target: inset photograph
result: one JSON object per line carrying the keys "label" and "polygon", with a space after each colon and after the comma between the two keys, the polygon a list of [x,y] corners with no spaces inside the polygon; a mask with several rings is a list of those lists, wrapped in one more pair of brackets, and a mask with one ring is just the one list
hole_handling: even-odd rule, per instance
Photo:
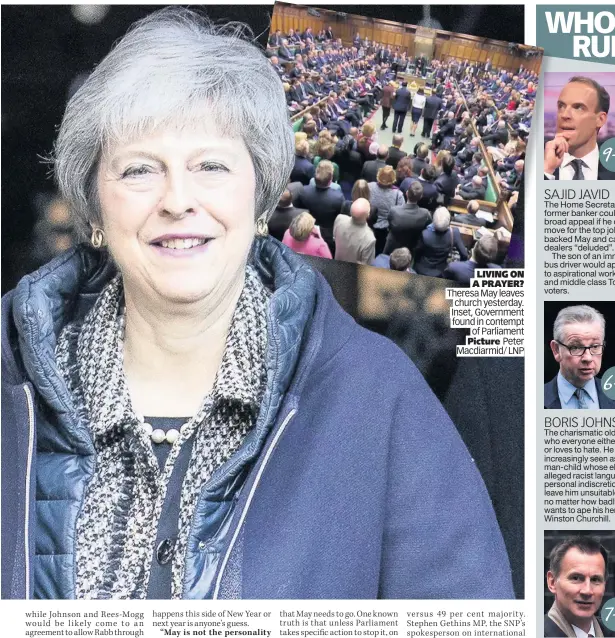
{"label": "inset photograph", "polygon": [[576,302],[545,302],[544,312],[544,409],[615,409],[615,395],[613,391],[615,384],[615,373],[609,372],[615,365],[615,352],[607,350],[608,334],[612,335],[615,324],[615,303],[602,301]]}
{"label": "inset photograph", "polygon": [[612,105],[615,94],[615,72],[586,72],[580,73],[556,72],[545,72],[544,77],[544,134],[545,138],[544,165],[544,178],[552,180],[615,180],[615,148],[611,148],[611,141],[615,142],[615,116]]}
{"label": "inset photograph", "polygon": [[[533,115],[543,50],[502,40],[491,28],[487,10],[462,7],[473,19],[457,20],[430,6],[427,17],[422,7],[385,7],[375,14],[361,15],[278,2],[274,9],[267,54],[282,83],[295,136],[295,162],[289,186],[270,222],[270,233],[298,252],[447,279],[468,285],[476,269],[509,267],[509,246],[516,259],[521,251],[514,227],[522,213],[525,149]],[[498,19],[519,20],[519,7],[498,7]]]}

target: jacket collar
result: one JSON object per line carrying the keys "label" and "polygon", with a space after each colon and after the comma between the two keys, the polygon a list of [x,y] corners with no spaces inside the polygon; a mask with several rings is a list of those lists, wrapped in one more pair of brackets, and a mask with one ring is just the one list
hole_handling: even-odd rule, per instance
{"label": "jacket collar", "polygon": [[[544,405],[545,409],[561,409],[561,404],[558,391],[557,382],[557,375],[544,386]],[[600,377],[594,377],[598,398],[599,409],[615,409],[615,400],[611,399],[598,389],[601,385],[601,381]]]}
{"label": "jacket collar", "polygon": [[[56,337],[68,322],[84,316],[93,305],[106,284],[117,272],[111,262],[87,246],[80,246],[60,256],[39,270],[23,278],[14,291],[3,300],[7,316],[12,315],[12,321],[3,322],[3,344],[7,342],[9,333],[14,339],[13,350],[19,350],[19,361],[9,360],[6,369],[18,370],[22,363],[26,373],[39,395],[58,416],[61,423],[75,434],[76,449],[91,453],[91,440],[86,430],[73,422],[74,405],[66,384],[59,374],[55,362]],[[267,385],[261,407],[276,405],[286,391],[291,399],[300,395],[311,368],[325,366],[340,348],[348,341],[356,327],[354,320],[341,310],[324,278],[301,257],[272,237],[255,239],[249,259],[263,282],[272,292],[268,317]],[[11,360],[12,348],[3,348],[5,355]],[[327,347],[324,352],[321,345],[326,336]],[[267,432],[261,431],[256,436],[265,436]]]}
{"label": "jacket collar", "polygon": [[544,386],[544,409],[561,409],[561,405],[557,389],[557,375],[549,382]]}
{"label": "jacket collar", "polygon": [[[572,638],[576,638],[576,633],[573,626],[566,619],[559,609],[556,602],[554,602],[547,615],[563,632],[561,635]],[[603,638],[604,635],[596,617],[592,618],[594,631],[596,638]]]}
{"label": "jacket collar", "polygon": [[[6,315],[12,315],[12,321],[3,322],[3,342],[11,335],[14,348],[3,348],[8,359],[8,370],[20,370],[22,363],[26,374],[44,401],[64,419],[64,424],[73,431],[70,415],[74,412],[73,400],[55,364],[55,347],[59,333],[68,322],[84,317],[93,305],[104,287],[116,273],[114,265],[101,254],[82,244],[58,257],[37,271],[23,278],[11,295],[4,300]],[[331,292],[318,274],[296,254],[272,238],[257,238],[253,245],[250,260],[264,283],[273,293],[270,304],[268,322],[268,370],[267,393],[279,397],[288,387],[298,362],[301,345],[308,331],[312,334],[310,348],[319,349],[322,335],[314,327],[313,319],[317,315],[322,318],[325,308],[332,301]],[[90,450],[89,438],[82,432],[77,438]],[[18,349],[21,361],[15,361],[11,353]],[[321,300],[317,305],[319,289]],[[304,360],[304,365],[308,364],[309,358]]]}
{"label": "jacket collar", "polygon": [[80,453],[91,454],[93,450],[91,439],[85,427],[74,420],[75,408],[72,397],[58,370],[55,359],[55,348],[60,331],[71,320],[83,317],[92,306],[104,286],[115,274],[115,269],[111,263],[93,250],[80,246],[65,253],[50,262],[37,271],[21,279],[12,295],[12,324],[3,328],[3,342],[8,330],[13,338],[13,351],[19,351],[20,359],[14,366],[23,369],[42,400],[57,414],[59,422],[65,429],[74,449]]}

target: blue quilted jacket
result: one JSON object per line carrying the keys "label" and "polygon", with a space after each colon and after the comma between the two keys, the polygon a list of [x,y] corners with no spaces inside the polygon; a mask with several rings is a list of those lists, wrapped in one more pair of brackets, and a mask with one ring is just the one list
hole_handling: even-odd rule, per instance
{"label": "blue quilted jacket", "polygon": [[[294,253],[271,238],[256,241],[252,257],[264,280],[274,289],[270,307],[267,363],[268,382],[257,423],[236,453],[218,469],[204,487],[191,525],[184,582],[184,598],[513,598],[507,555],[484,483],[452,423],[410,360],[391,342],[358,326],[338,305],[324,279]],[[87,426],[76,421],[70,396],[54,364],[55,338],[66,322],[86,312],[112,274],[112,267],[85,248],[70,251],[21,281],[2,301],[2,598],[74,598],[75,523],[96,458]]]}

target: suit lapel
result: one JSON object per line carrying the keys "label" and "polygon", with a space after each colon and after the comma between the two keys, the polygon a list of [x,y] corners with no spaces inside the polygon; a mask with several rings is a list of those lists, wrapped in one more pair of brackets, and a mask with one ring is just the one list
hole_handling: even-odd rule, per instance
{"label": "suit lapel", "polygon": [[615,180],[615,172],[610,171],[599,162],[598,169],[598,180]]}
{"label": "suit lapel", "polygon": [[[545,409],[561,409],[561,404],[557,388],[557,376],[545,385],[544,392],[544,405]],[[601,381],[599,377],[595,377],[597,389],[599,409],[615,409],[615,401],[607,397],[601,390]]]}
{"label": "suit lapel", "polygon": [[561,409],[561,404],[558,393],[557,388],[557,375],[549,383],[545,384],[544,391],[544,405],[545,409]]}
{"label": "suit lapel", "polygon": [[550,618],[546,615],[544,625],[544,635],[553,638],[565,638],[567,634]]}

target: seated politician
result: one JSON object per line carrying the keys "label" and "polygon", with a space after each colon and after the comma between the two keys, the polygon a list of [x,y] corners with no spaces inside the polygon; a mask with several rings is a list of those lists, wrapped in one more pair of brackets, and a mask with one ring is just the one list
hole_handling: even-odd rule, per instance
{"label": "seated politician", "polygon": [[605,320],[602,314],[588,305],[579,305],[563,308],[557,315],[553,330],[553,339],[550,344],[553,355],[560,367],[559,374],[544,386],[544,409],[615,409],[615,400],[609,399],[602,390],[599,375],[605,344]]}
{"label": "seated politician", "polygon": [[469,285],[477,268],[500,268],[500,266],[493,263],[497,256],[498,248],[498,241],[494,235],[483,235],[476,243],[473,247],[471,257],[465,261],[452,261],[446,268],[443,274],[443,278],[448,279]]}
{"label": "seated politician", "polygon": [[598,615],[605,591],[607,576],[608,555],[605,549],[595,537],[579,535],[570,537],[561,541],[552,549],[549,559],[549,570],[547,574],[547,584],[549,591],[555,595],[554,603],[544,619],[544,638],[556,638],[565,637],[576,638],[580,636],[598,638],[615,636],[615,634],[601,624]]}

